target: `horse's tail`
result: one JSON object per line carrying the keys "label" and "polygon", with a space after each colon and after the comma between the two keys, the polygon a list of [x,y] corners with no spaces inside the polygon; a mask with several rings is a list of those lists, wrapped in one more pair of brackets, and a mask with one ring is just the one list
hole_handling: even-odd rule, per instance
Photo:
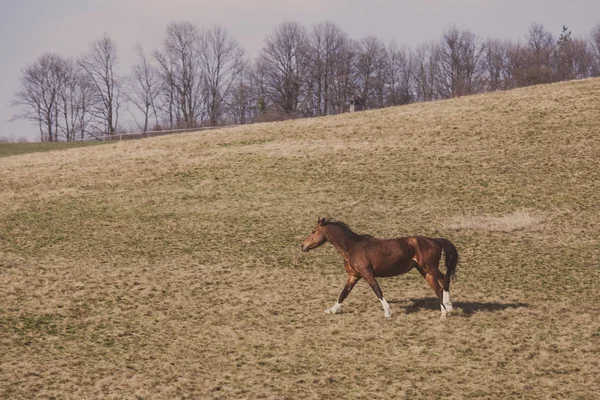
{"label": "horse's tail", "polygon": [[456,268],[458,263],[459,257],[458,252],[456,248],[449,240],[442,238],[436,238],[435,241],[440,245],[444,252],[445,256],[446,271],[445,280],[445,290],[448,290],[451,277],[453,282],[455,280]]}

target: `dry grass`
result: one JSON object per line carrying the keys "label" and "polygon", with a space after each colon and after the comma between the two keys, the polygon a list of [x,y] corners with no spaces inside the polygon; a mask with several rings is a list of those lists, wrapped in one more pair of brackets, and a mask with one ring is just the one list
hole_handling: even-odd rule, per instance
{"label": "dry grass", "polygon": [[[600,388],[600,274],[599,223],[600,80],[589,80],[341,116],[265,124],[56,152],[0,158],[0,398],[286,399],[311,398],[595,398]],[[337,217],[358,231],[386,237],[416,234],[447,237],[456,244],[461,255],[457,282],[452,286],[453,300],[462,311],[442,322],[431,291],[417,272],[380,282],[395,315],[385,321],[380,305],[364,281],[356,286],[338,317],[322,313],[334,303],[345,280],[341,259],[329,245],[304,255],[297,246],[313,227],[317,216]],[[445,224],[457,216],[509,216],[520,210],[545,220],[534,229],[503,230],[467,228],[456,230]]]}
{"label": "dry grass", "polygon": [[479,230],[495,232],[511,232],[521,230],[531,230],[540,229],[540,224],[544,221],[542,217],[534,215],[528,211],[524,210],[518,210],[499,217],[491,216],[476,216],[460,215],[453,218],[449,223],[445,224],[446,229],[461,230]]}

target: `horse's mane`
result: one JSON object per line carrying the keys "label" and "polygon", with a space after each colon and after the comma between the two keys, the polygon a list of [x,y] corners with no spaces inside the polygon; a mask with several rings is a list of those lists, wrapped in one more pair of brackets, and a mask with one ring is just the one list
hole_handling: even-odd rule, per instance
{"label": "horse's mane", "polygon": [[342,229],[343,233],[349,238],[354,240],[359,239],[365,239],[372,238],[372,236],[367,234],[358,234],[352,231],[350,227],[345,223],[344,222],[332,219],[327,219],[324,225],[333,225],[338,227]]}

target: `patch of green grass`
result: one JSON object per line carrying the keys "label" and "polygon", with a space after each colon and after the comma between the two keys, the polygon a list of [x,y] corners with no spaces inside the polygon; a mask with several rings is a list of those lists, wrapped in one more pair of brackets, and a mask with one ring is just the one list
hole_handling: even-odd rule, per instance
{"label": "patch of green grass", "polygon": [[86,142],[45,142],[23,143],[0,143],[0,157],[4,157],[37,152],[45,152],[57,150],[63,150],[82,147],[96,146],[98,145],[112,143],[108,141],[88,141]]}
{"label": "patch of green grass", "polygon": [[222,147],[242,146],[246,146],[265,143],[274,141],[274,139],[256,139],[252,140],[246,140],[230,142],[222,143],[217,144]]}
{"label": "patch of green grass", "polygon": [[17,345],[24,346],[28,346],[37,340],[50,336],[59,336],[61,333],[58,324],[61,318],[55,315],[47,314],[38,316],[10,316],[0,317],[0,332],[12,332],[12,339]]}

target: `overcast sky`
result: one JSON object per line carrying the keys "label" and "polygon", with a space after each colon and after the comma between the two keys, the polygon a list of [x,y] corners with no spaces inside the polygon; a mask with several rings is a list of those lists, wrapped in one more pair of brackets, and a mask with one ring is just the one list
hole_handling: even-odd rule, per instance
{"label": "overcast sky", "polygon": [[354,39],[372,35],[387,41],[393,40],[412,46],[422,42],[439,39],[443,30],[451,24],[484,37],[519,39],[523,37],[533,21],[543,24],[557,36],[566,24],[576,36],[585,36],[600,20],[600,0],[353,0],[103,0],[0,0],[0,137],[26,137],[36,141],[39,134],[32,122],[8,122],[17,110],[9,105],[19,84],[20,70],[45,52],[55,52],[65,56],[77,57],[86,51],[91,42],[106,33],[116,41],[121,62],[120,73],[127,73],[133,56],[132,47],[138,42],[148,51],[161,46],[165,28],[170,21],[189,21],[201,27],[210,27],[216,24],[223,26],[238,40],[251,57],[259,52],[265,37],[280,23],[286,20],[298,22],[309,28],[312,24],[328,20],[334,22]]}

